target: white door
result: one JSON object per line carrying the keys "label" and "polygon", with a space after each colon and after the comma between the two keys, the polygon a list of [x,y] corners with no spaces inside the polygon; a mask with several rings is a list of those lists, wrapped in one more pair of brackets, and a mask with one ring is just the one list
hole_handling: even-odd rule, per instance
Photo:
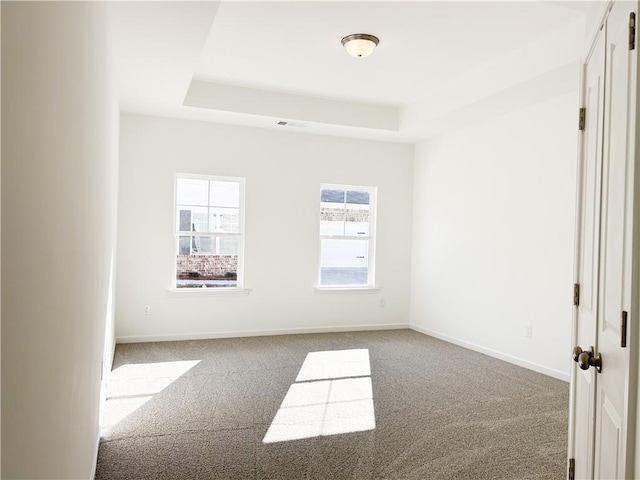
{"label": "white door", "polygon": [[[598,291],[600,195],[602,160],[602,130],[604,99],[605,32],[601,29],[584,71],[583,104],[586,110],[585,127],[583,132],[580,168],[579,187],[578,243],[577,282],[580,286],[579,305],[576,309],[576,344],[586,351],[596,344]],[[592,369],[584,370],[575,368],[572,374],[573,402],[573,428],[572,437],[574,442],[576,478],[593,478],[594,425],[595,411],[594,406],[596,379],[596,371]]]}
{"label": "white door", "polygon": [[629,49],[629,25],[630,13],[634,12],[635,2],[616,2],[607,20],[606,33],[605,118],[604,122],[600,251],[600,268],[597,341],[596,350],[602,357],[602,371],[598,378],[596,401],[595,478],[604,479],[626,478],[634,473],[626,470],[627,434],[634,434],[633,428],[627,429],[629,382],[629,351],[627,334],[628,324],[622,328],[622,317],[630,312],[631,294],[633,187],[633,143],[635,139],[635,95],[632,91],[635,87],[636,68],[635,51]]}
{"label": "white door", "polygon": [[616,2],[599,34],[585,69],[584,102],[587,112],[582,146],[580,211],[577,274],[581,286],[580,303],[576,310],[576,345],[586,352],[581,355],[573,373],[572,421],[573,455],[575,459],[576,478],[619,479],[632,477],[631,465],[632,453],[627,450],[630,437],[636,433],[632,424],[628,424],[630,407],[629,396],[636,383],[630,381],[630,356],[631,338],[624,339],[629,326],[622,328],[623,312],[631,312],[633,183],[635,127],[636,51],[630,49],[630,14],[636,10],[636,2]]}

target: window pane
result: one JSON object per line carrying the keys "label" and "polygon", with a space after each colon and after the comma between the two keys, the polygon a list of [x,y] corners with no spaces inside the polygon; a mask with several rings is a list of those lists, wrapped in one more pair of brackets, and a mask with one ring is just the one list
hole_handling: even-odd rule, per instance
{"label": "window pane", "polygon": [[237,255],[239,251],[240,241],[240,237],[220,237],[220,255]]}
{"label": "window pane", "polygon": [[369,240],[358,240],[324,239],[321,242],[321,260],[320,285],[368,285],[368,256]]}
{"label": "window pane", "polygon": [[346,194],[347,195],[346,202],[348,204],[365,205],[369,205],[370,201],[369,193],[366,191],[359,191],[356,190],[352,191],[347,191]]}
{"label": "window pane", "polygon": [[240,233],[240,220],[239,209],[225,208],[210,208],[210,224],[213,231],[232,233]]}
{"label": "window pane", "polygon": [[336,189],[321,189],[321,202],[334,203],[344,204],[345,200],[345,191]]}
{"label": "window pane", "polygon": [[223,181],[210,181],[210,185],[211,187],[210,192],[209,205],[219,207],[239,207],[240,190],[240,186],[237,182]]}
{"label": "window pane", "polygon": [[190,253],[190,241],[191,237],[187,236],[180,236],[179,239],[178,254],[181,255],[189,255]]}
{"label": "window pane", "polygon": [[363,236],[367,236],[370,234],[369,229],[369,223],[370,217],[369,212],[370,208],[369,204],[370,200],[369,193],[365,191],[347,191],[346,218],[346,222],[345,229],[346,235]]}
{"label": "window pane", "polygon": [[191,238],[191,250],[193,254],[216,254],[215,245],[215,239],[211,237],[205,237],[195,236]]}
{"label": "window pane", "polygon": [[320,235],[344,235],[344,230],[345,212],[344,207],[345,191],[337,189],[321,189],[321,195],[320,218]]}
{"label": "window pane", "polygon": [[208,186],[208,180],[180,178],[177,181],[177,204],[207,206]]}
{"label": "window pane", "polygon": [[178,222],[177,229],[179,231],[191,231],[192,228],[191,223],[191,210],[187,209],[181,209],[179,206],[177,217]]}
{"label": "window pane", "polygon": [[356,205],[356,206],[348,204],[347,207],[346,214],[345,231],[346,235],[363,236],[369,236],[369,218],[370,220],[368,205],[365,206],[361,205]]}
{"label": "window pane", "polygon": [[344,230],[345,212],[343,204],[338,204],[325,202],[321,202],[320,213],[320,235],[344,235]]}
{"label": "window pane", "polygon": [[345,224],[345,234],[349,236],[369,236],[369,222],[363,222],[347,221]]}
{"label": "window pane", "polygon": [[209,224],[208,207],[191,207],[178,205],[177,210],[177,225],[178,231],[207,232],[209,231]]}
{"label": "window pane", "polygon": [[344,222],[330,221],[320,221],[320,235],[337,235],[341,236],[345,234],[345,226]]}
{"label": "window pane", "polygon": [[[205,288],[236,287],[238,270],[238,253],[239,237],[212,237],[180,237],[180,245],[182,246],[184,238],[191,241],[191,255],[180,248],[176,261],[176,288]],[[217,242],[220,246],[220,254],[214,254]],[[192,250],[195,245],[197,251]],[[237,246],[233,247],[234,241]]]}

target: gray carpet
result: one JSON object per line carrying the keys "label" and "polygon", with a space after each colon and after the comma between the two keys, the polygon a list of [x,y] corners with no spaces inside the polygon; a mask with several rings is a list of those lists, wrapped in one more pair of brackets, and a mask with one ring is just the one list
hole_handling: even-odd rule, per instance
{"label": "gray carpet", "polygon": [[[387,331],[321,334],[117,345],[105,420],[111,425],[104,430],[98,457],[96,479],[425,479],[565,479],[569,384],[409,330]],[[354,377],[371,384],[376,428],[337,434],[310,433],[308,438],[264,443],[265,436],[283,404],[290,403],[290,391],[309,352],[353,350],[369,349],[370,375],[349,372],[349,363],[344,361],[346,385]],[[352,413],[343,417],[346,431],[354,421]],[[330,368],[317,378],[337,376]]]}

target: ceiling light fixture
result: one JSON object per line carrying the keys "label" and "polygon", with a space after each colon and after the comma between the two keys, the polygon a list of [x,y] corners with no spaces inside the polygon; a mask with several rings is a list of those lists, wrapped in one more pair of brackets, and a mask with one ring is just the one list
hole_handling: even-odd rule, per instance
{"label": "ceiling light fixture", "polygon": [[351,56],[359,58],[363,58],[370,55],[379,43],[379,40],[376,36],[368,34],[352,34],[344,37],[341,42]]}

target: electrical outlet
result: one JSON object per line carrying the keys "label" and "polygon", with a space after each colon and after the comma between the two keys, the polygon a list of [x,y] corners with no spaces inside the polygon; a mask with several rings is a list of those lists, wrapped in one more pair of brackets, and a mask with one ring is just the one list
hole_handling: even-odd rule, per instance
{"label": "electrical outlet", "polygon": [[151,312],[151,310],[150,305],[145,305],[144,308],[144,313],[145,315],[149,315]]}
{"label": "electrical outlet", "polygon": [[380,299],[379,304],[380,307],[385,307],[386,305],[386,300],[384,299]]}
{"label": "electrical outlet", "polygon": [[526,324],[525,327],[524,336],[527,338],[531,338],[532,336],[532,325],[530,324]]}

